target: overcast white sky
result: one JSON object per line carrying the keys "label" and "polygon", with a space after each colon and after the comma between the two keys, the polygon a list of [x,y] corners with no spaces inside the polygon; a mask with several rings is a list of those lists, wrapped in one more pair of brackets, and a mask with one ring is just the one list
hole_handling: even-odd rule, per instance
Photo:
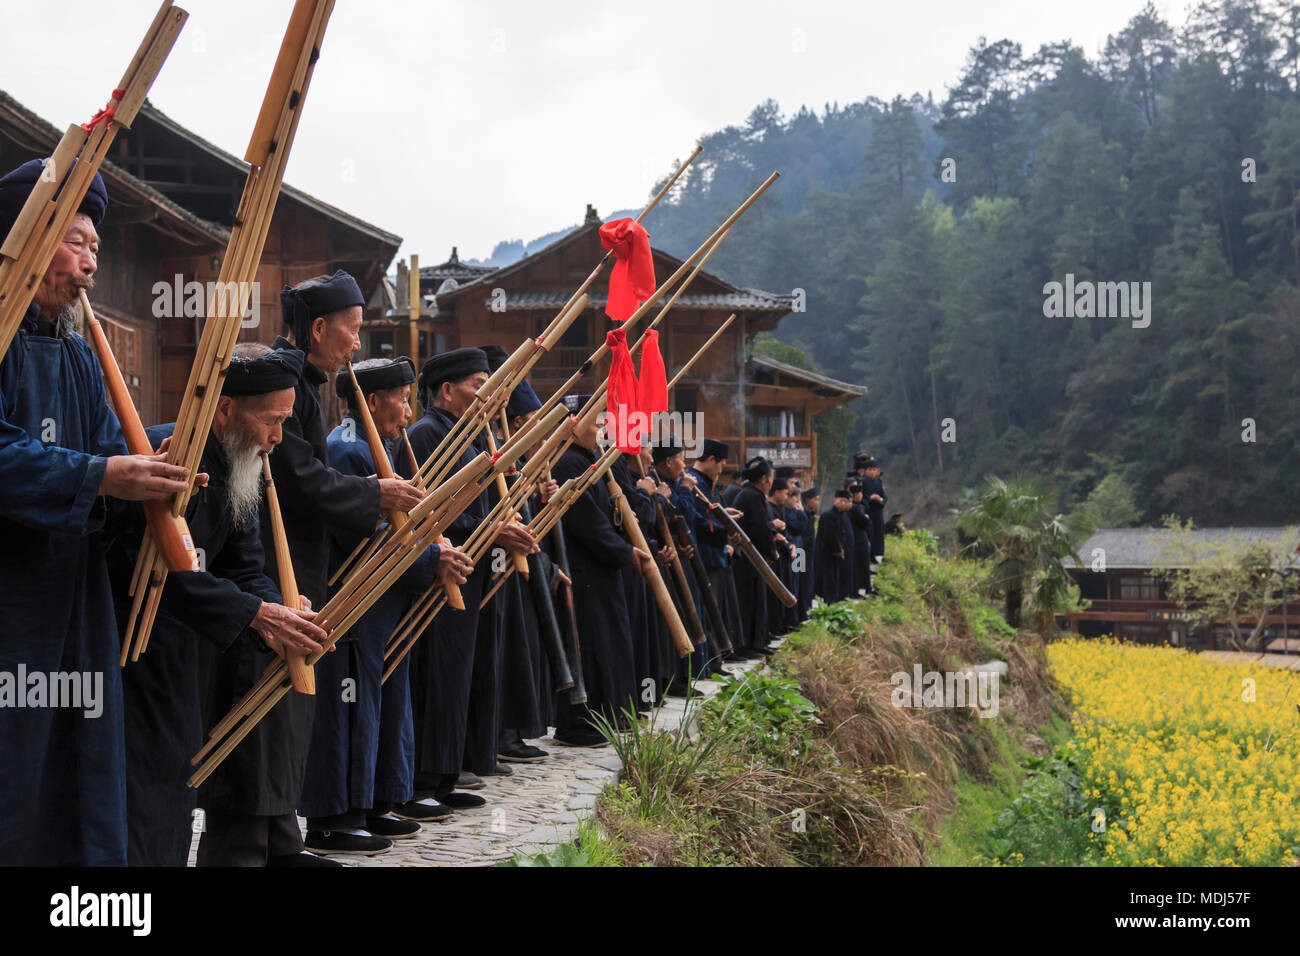
{"label": "overcast white sky", "polygon": [[[929,90],[940,100],[978,37],[1012,38],[1032,52],[1040,43],[1070,38],[1091,56],[1141,8],[1143,0],[933,0],[864,3],[773,0],[661,0],[586,2],[337,0],[288,167],[286,181],[405,238],[400,254],[418,253],[425,265],[442,261],[455,243],[464,257],[486,257],[498,239],[528,239],[578,222],[588,201],[604,214],[644,204],[652,184],[706,132],[743,121],[754,105],[770,96],[786,111]],[[57,126],[83,121],[106,100],[157,9],[157,0],[115,0],[111,2],[4,0],[0,21],[0,88]],[[191,16],[152,90],[151,101],[182,124],[237,155],[243,154],[292,5],[291,0],[180,0]],[[1185,0],[1158,0],[1156,7],[1177,26],[1185,20]]]}

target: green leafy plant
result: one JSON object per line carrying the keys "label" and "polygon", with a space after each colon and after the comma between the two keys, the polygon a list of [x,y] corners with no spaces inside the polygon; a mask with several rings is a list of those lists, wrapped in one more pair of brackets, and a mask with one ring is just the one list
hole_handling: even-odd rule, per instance
{"label": "green leafy plant", "polygon": [[828,632],[844,637],[853,637],[860,631],[864,619],[849,602],[841,601],[833,604],[812,607],[809,615],[811,620],[825,628]]}
{"label": "green leafy plant", "polygon": [[610,867],[623,865],[627,847],[620,840],[604,833],[597,822],[591,817],[582,817],[579,822],[576,833],[571,841],[559,844],[551,850],[535,854],[516,854],[512,859],[500,862],[498,867]]}
{"label": "green leafy plant", "polygon": [[752,719],[775,730],[780,730],[789,722],[820,724],[816,706],[802,694],[796,681],[750,671],[742,676],[731,676],[724,679],[717,700],[724,705],[729,705],[736,716]]}

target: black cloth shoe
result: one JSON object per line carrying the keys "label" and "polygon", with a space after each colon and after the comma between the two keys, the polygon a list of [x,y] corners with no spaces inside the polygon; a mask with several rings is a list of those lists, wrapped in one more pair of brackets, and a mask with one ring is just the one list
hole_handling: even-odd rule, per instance
{"label": "black cloth shoe", "polygon": [[603,735],[594,729],[580,729],[575,728],[562,731],[557,730],[555,737],[556,741],[566,746],[575,747],[594,747],[606,745],[607,741]]}
{"label": "black cloth shoe", "polygon": [[531,763],[541,761],[547,757],[548,753],[538,748],[523,744],[517,744],[510,747],[500,749],[497,756],[500,761]]}
{"label": "black cloth shoe", "polygon": [[389,813],[380,815],[367,815],[365,829],[376,836],[391,839],[402,839],[411,838],[421,830],[419,822],[399,819]]}
{"label": "black cloth shoe", "polygon": [[484,781],[477,775],[468,771],[462,771],[458,777],[455,784],[456,789],[463,790],[474,790],[483,789],[485,785]]}
{"label": "black cloth shoe", "polygon": [[666,696],[678,698],[693,699],[705,696],[699,690],[689,687],[685,682],[677,681],[673,681],[666,692]]}
{"label": "black cloth shoe", "polygon": [[754,658],[741,651],[734,650],[724,655],[722,659],[725,663],[742,663]]}
{"label": "black cloth shoe", "polygon": [[441,798],[441,802],[455,810],[463,810],[485,806],[488,800],[476,794],[457,791],[453,791]]}
{"label": "black cloth shoe", "polygon": [[270,856],[267,861],[267,867],[341,867],[343,864],[304,850],[294,854]]}
{"label": "black cloth shoe", "polygon": [[392,815],[401,819],[419,822],[429,822],[450,819],[454,814],[454,809],[430,797],[413,800],[403,804],[396,804],[391,811]]}
{"label": "black cloth shoe", "polygon": [[340,830],[308,831],[304,844],[310,850],[317,853],[359,855],[373,856],[388,851],[393,845],[391,840],[374,835],[368,831],[359,829]]}

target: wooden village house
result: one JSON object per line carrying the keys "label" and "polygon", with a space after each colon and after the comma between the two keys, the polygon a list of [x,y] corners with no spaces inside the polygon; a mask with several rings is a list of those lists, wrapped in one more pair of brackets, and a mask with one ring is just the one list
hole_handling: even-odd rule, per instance
{"label": "wooden village house", "polygon": [[[1196,650],[1231,650],[1231,629],[1225,624],[1193,626],[1188,613],[1170,599],[1166,580],[1157,572],[1173,566],[1164,554],[1170,532],[1163,528],[1097,529],[1078,549],[1082,567],[1068,559],[1064,562],[1072,579],[1080,587],[1080,596],[1089,602],[1087,609],[1063,615],[1066,626],[1074,633],[1087,637],[1110,635],[1128,642],[1143,644],[1164,644]],[[1266,617],[1267,650],[1277,652],[1300,651],[1297,613],[1300,609],[1290,594],[1285,617],[1280,606]],[[1279,527],[1235,528],[1196,528],[1190,533],[1209,550],[1217,540],[1260,540],[1275,546],[1283,541],[1287,529]],[[1255,619],[1247,618],[1244,622],[1253,626]]]}

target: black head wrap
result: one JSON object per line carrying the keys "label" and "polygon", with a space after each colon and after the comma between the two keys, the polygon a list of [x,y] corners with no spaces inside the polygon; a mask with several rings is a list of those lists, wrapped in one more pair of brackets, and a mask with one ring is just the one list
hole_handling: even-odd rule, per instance
{"label": "black head wrap", "polygon": [[789,489],[788,479],[778,477],[773,480],[770,490],[770,492],[775,492]]}
{"label": "black head wrap", "polygon": [[296,386],[301,376],[305,360],[305,353],[296,349],[277,349],[257,358],[248,359],[232,358],[230,363],[221,394],[234,397],[260,395]]}
{"label": "black head wrap", "polygon": [[[0,237],[6,236],[15,222],[23,206],[43,174],[47,160],[33,159],[11,171],[0,179]],[[100,174],[96,172],[77,211],[87,215],[97,228],[102,221],[108,206],[108,196],[104,182]]]}
{"label": "black head wrap", "polygon": [[339,270],[332,276],[309,279],[293,287],[285,286],[280,294],[284,324],[292,330],[296,346],[305,352],[310,352],[312,323],[317,318],[357,306],[364,306],[365,300],[355,279],[345,271]]}
{"label": "black head wrap", "polygon": [[530,384],[525,380],[521,380],[512,392],[507,404],[507,414],[509,418],[522,417],[541,408],[542,403]]}
{"label": "black head wrap", "polygon": [[671,435],[656,444],[651,449],[652,460],[656,465],[684,451],[684,447],[680,439],[675,435]]}
{"label": "black head wrap", "polygon": [[[407,356],[399,356],[393,359],[369,359],[353,365],[353,370],[363,393],[367,395],[376,392],[406,386],[416,380],[413,362]],[[347,398],[353,394],[352,382],[347,370],[343,368],[337,373],[335,381],[336,393],[341,397]]]}
{"label": "black head wrap", "polygon": [[765,458],[758,456],[747,461],[741,472],[741,476],[745,481],[755,482],[759,481],[772,470],[771,463]]}
{"label": "black head wrap", "polygon": [[719,461],[725,460],[729,453],[729,444],[724,442],[713,439],[705,438],[702,443],[701,453],[700,458],[712,457]]}
{"label": "black head wrap", "polygon": [[488,345],[479,347],[487,358],[489,372],[494,372],[502,366],[509,357],[509,354],[504,347],[497,345]]}
{"label": "black head wrap", "polygon": [[450,350],[430,358],[421,369],[419,380],[421,388],[427,391],[436,392],[443,382],[455,381],[480,372],[489,373],[489,365],[487,357],[481,349],[468,347]]}
{"label": "black head wrap", "polygon": [[775,477],[778,478],[789,479],[794,477],[795,471],[793,467],[789,466],[777,466],[775,469]]}
{"label": "black head wrap", "polygon": [[812,498],[820,496],[820,490],[818,486],[815,485],[801,493],[802,502],[806,503]]}

